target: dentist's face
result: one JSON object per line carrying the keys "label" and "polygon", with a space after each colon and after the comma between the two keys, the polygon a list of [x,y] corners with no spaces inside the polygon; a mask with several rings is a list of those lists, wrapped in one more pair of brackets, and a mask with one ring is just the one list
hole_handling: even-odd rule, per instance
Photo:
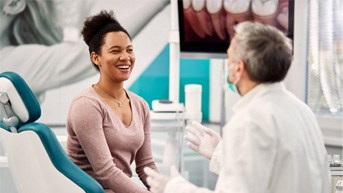
{"label": "dentist's face", "polygon": [[235,47],[235,42],[233,38],[232,41],[231,40],[230,45],[228,49],[227,50],[228,63],[227,64],[228,75],[227,80],[228,82],[233,83],[235,81],[236,77],[234,72],[235,62],[233,60],[234,55],[233,51],[234,45]]}

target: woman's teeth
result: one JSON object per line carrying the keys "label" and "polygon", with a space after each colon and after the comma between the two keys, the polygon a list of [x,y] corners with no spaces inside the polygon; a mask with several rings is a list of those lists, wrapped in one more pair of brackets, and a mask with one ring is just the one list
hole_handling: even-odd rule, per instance
{"label": "woman's teeth", "polygon": [[127,69],[131,66],[129,65],[120,65],[116,67],[119,69]]}

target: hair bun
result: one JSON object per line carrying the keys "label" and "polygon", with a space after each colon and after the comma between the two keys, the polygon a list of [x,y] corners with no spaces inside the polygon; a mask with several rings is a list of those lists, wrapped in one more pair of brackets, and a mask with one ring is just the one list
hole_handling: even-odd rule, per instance
{"label": "hair bun", "polygon": [[94,16],[91,16],[87,17],[83,27],[82,32],[83,38],[86,44],[89,46],[90,42],[95,35],[102,29],[106,26],[111,25],[120,25],[120,24],[116,19],[114,15],[113,11],[105,11],[103,10],[98,14]]}

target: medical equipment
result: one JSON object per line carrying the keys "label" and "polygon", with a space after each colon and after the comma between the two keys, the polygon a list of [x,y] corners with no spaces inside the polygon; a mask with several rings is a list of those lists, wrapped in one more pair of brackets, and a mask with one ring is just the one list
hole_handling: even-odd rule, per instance
{"label": "medical equipment", "polygon": [[186,85],[185,86],[185,102],[186,118],[188,121],[192,121],[192,120],[200,122],[202,121],[202,86],[199,84],[188,84]]}
{"label": "medical equipment", "polygon": [[343,181],[342,180],[338,180],[340,181],[337,181],[336,185],[336,189],[335,193],[343,193]]}
{"label": "medical equipment", "polygon": [[152,110],[155,112],[163,113],[172,112],[183,112],[184,108],[184,106],[182,104],[176,103],[170,100],[163,99],[161,100],[153,100],[152,103]]}
{"label": "medical equipment", "polygon": [[31,90],[26,83],[18,74],[11,72],[4,72],[0,74],[0,107],[1,114],[4,118],[0,122],[0,142],[4,148],[9,163],[9,167],[18,191],[21,193],[59,193],[63,192],[84,193],[104,193],[102,187],[92,178],[72,162],[63,149],[51,129],[44,124],[35,121],[40,118],[41,112],[40,106]]}

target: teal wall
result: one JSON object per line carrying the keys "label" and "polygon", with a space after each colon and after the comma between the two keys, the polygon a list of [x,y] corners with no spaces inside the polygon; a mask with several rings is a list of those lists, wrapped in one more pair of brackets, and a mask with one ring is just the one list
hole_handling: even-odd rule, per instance
{"label": "teal wall", "polygon": [[[169,45],[167,45],[162,51],[159,55],[149,66],[138,78],[131,86],[129,89],[142,97],[147,101],[151,109],[151,101],[158,99],[169,99]],[[209,85],[210,63],[208,59],[181,59],[180,62],[180,103],[184,103],[184,86],[187,84],[202,84],[202,105],[203,121],[209,121]]]}

